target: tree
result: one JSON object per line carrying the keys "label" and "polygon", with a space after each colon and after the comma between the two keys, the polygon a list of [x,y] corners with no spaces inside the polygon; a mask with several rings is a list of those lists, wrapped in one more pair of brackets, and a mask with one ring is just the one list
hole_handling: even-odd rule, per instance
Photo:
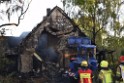
{"label": "tree", "polygon": [[[27,11],[32,0],[0,0],[0,29],[2,29],[3,30],[2,28],[4,28],[4,29],[4,34],[6,29],[5,28],[7,26],[18,26],[20,24],[20,20],[22,20],[23,19],[25,14]],[[1,34],[0,35],[3,35],[3,33]],[[0,31],[1,32],[3,32],[3,31]]]}
{"label": "tree", "polygon": [[6,31],[6,27],[9,26],[18,26],[20,24],[20,20],[21,20],[23,19],[25,14],[27,11],[32,0],[28,1],[30,0],[0,0],[0,72],[1,70],[0,74],[5,74],[2,72],[7,70],[5,69],[8,64],[12,64],[11,62],[5,55],[7,48],[8,47],[6,41],[7,41],[4,36]]}
{"label": "tree", "polygon": [[[72,14],[68,14],[71,15],[75,15],[76,18],[78,18],[77,21],[79,24],[78,24],[85,33],[88,33],[88,36],[91,36],[91,38],[96,45],[97,41],[96,38],[97,40],[101,36],[102,38],[102,35],[100,35],[99,34],[105,32],[103,33],[107,33],[106,31],[108,30],[105,30],[109,28],[110,31],[110,28],[114,30],[115,26],[115,23],[119,22],[119,16],[120,8],[124,2],[124,1],[120,0],[66,0],[66,1],[64,0],[63,3],[65,5],[63,5],[65,9],[66,12],[67,10],[67,13],[74,13],[75,10],[71,10],[76,8],[74,7],[78,7],[81,9],[78,11],[78,15]],[[120,26],[117,27],[120,28]],[[71,11],[73,12],[70,12]]]}

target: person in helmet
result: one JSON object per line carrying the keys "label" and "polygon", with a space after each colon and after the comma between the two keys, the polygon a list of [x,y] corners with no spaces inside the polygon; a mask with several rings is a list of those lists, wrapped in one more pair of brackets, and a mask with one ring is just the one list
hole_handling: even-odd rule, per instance
{"label": "person in helmet", "polygon": [[111,69],[110,70],[108,61],[104,60],[102,60],[100,64],[101,69],[98,76],[99,80],[99,83],[113,83],[113,73]]}
{"label": "person in helmet", "polygon": [[119,65],[117,66],[116,73],[116,82],[119,83],[117,82],[121,83],[124,83],[124,56],[120,56],[119,59]]}
{"label": "person in helmet", "polygon": [[84,61],[82,61],[80,65],[82,66],[78,69],[78,70],[75,76],[75,78],[79,79],[79,83],[92,83],[92,70],[88,68],[88,63],[85,59]]}

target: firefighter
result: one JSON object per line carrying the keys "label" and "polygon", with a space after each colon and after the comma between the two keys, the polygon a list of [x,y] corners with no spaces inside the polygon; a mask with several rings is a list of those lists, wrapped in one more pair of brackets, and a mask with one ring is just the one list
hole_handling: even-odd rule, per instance
{"label": "firefighter", "polygon": [[78,70],[77,73],[76,73],[74,78],[77,79],[79,79],[79,83],[92,83],[92,70],[88,68],[88,62],[85,60],[81,62],[81,66]]}
{"label": "firefighter", "polygon": [[124,56],[120,56],[119,59],[119,65],[117,66],[116,75],[116,83],[124,83]]}
{"label": "firefighter", "polygon": [[108,61],[104,60],[102,60],[100,64],[101,69],[98,76],[99,78],[99,83],[113,83],[113,75],[112,70],[107,66],[109,65]]}

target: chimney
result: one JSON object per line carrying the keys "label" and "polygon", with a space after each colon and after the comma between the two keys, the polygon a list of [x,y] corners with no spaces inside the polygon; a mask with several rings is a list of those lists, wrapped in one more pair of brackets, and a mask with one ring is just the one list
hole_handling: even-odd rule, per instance
{"label": "chimney", "polygon": [[47,17],[50,12],[52,10],[49,8],[47,8]]}

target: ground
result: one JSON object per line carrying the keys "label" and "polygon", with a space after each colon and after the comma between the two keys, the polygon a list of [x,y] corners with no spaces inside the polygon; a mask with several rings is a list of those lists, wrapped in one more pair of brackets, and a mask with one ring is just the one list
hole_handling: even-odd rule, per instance
{"label": "ground", "polygon": [[69,80],[61,75],[60,73],[55,73],[51,72],[51,74],[49,73],[48,75],[48,72],[44,72],[44,73],[41,74],[43,75],[36,77],[32,76],[34,77],[24,77],[20,78],[19,76],[14,76],[14,77],[7,75],[9,76],[0,76],[0,83],[69,83]]}

